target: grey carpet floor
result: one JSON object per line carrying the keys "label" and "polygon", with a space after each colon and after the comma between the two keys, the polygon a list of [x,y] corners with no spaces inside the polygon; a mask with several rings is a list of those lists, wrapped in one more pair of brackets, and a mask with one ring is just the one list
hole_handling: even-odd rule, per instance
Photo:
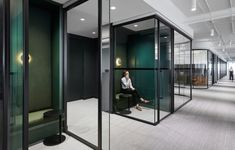
{"label": "grey carpet floor", "polygon": [[174,114],[162,121],[159,125],[155,126],[148,125],[118,116],[111,115],[111,150],[183,150],[235,150],[235,82],[232,82],[224,78],[215,85],[206,90],[193,90],[193,100],[186,105]]}

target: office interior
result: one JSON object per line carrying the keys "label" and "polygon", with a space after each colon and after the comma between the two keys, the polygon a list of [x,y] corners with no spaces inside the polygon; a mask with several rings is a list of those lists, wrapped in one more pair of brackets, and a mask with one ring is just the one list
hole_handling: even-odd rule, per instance
{"label": "office interior", "polygon": [[[172,23],[153,13],[152,7],[148,12],[134,11],[129,14],[116,14],[111,12],[110,5],[113,3],[125,6],[125,1],[102,2],[102,9],[100,0],[76,1],[64,6],[57,2],[49,0],[10,0],[8,13],[9,17],[0,23],[0,32],[1,36],[0,45],[1,49],[5,48],[10,51],[0,51],[0,56],[5,62],[1,62],[0,73],[1,80],[0,85],[0,134],[0,149],[6,148],[10,150],[26,149],[42,141],[46,138],[58,134],[60,129],[66,134],[72,137],[94,149],[110,149],[111,145],[110,141],[112,134],[110,130],[112,126],[110,122],[112,115],[116,115],[154,126],[159,124],[163,120],[180,109],[192,99],[192,88],[208,88],[227,75],[227,61],[206,49],[192,49],[192,38],[182,31]],[[121,93],[121,80],[124,71],[128,71],[134,87],[149,103],[140,103],[142,111],[136,110],[134,102],[134,96]],[[62,121],[57,117],[45,117],[45,113],[53,110],[62,112]],[[3,20],[3,4],[3,0],[0,0],[0,20]],[[4,47],[4,39],[9,43],[8,47]],[[3,27],[8,24],[9,29]],[[131,8],[126,6],[125,10]]]}
{"label": "office interior", "polygon": [[193,88],[204,88],[206,89],[217,83],[218,80],[221,79],[227,75],[227,62],[220,58],[215,54],[210,51],[211,50],[205,49],[193,49],[192,52],[193,57],[192,68],[192,80]]}

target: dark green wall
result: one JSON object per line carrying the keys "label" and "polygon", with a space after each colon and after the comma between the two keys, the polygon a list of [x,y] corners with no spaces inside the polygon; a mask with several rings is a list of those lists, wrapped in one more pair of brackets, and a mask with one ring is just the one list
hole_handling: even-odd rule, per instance
{"label": "dark green wall", "polygon": [[[31,112],[48,108],[57,109],[62,108],[62,96],[61,82],[62,80],[61,75],[61,71],[62,66],[61,61],[61,56],[62,44],[59,39],[62,39],[62,26],[61,21],[59,17],[59,6],[49,3],[45,0],[31,0],[29,7],[29,52],[32,57],[32,61],[29,65],[29,108]],[[41,120],[33,120],[37,123],[30,123],[29,134],[29,144],[34,143],[45,138],[45,137],[53,135],[58,132],[58,118],[53,118],[47,119],[41,118]]]}
{"label": "dark green wall", "polygon": [[51,61],[52,63],[51,54],[52,43],[51,38],[52,40],[51,33],[51,21],[52,17],[50,13],[48,11],[35,7],[31,6],[29,12],[29,53],[32,57],[32,61],[29,65],[29,111],[35,111],[51,107],[52,105],[52,70]]}
{"label": "dark green wall", "polygon": [[[129,36],[128,41],[127,50],[128,48],[127,56],[128,60],[127,60],[129,69],[130,68],[149,68],[154,69],[155,54],[154,43],[154,32],[153,30],[149,30],[143,33]],[[153,70],[132,70],[134,71],[129,71],[132,78],[132,81],[134,85],[138,91],[144,98],[152,100],[155,98],[155,71]]]}
{"label": "dark green wall", "polygon": [[[122,66],[119,68],[131,68],[129,69],[131,80],[132,78],[133,85],[143,97],[147,99],[154,100],[155,96],[155,71],[153,70],[130,70],[133,69],[140,69],[145,68],[154,69],[155,56],[154,41],[154,30],[149,30],[138,33],[137,34],[127,29],[123,28],[118,28],[116,31],[116,36],[115,55],[116,59],[117,57],[121,58],[122,62]],[[120,78],[121,80],[123,70],[116,70],[115,73],[115,93],[121,92],[120,91]]]}

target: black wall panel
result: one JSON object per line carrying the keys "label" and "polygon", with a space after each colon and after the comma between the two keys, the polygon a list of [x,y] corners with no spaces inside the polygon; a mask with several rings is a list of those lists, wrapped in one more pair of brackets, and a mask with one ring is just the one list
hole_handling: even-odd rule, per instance
{"label": "black wall panel", "polygon": [[68,34],[68,83],[67,100],[70,101],[95,97],[97,97],[98,93],[98,64],[97,57],[98,51],[97,47],[98,41],[97,39],[88,38],[76,35],[70,34]]}

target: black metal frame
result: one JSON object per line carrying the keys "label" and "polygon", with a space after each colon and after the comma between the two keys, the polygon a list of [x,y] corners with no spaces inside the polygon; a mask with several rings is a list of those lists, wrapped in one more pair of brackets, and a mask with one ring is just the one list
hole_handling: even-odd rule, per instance
{"label": "black metal frame", "polygon": [[[180,94],[181,92],[180,91],[181,88],[187,88],[179,85],[181,84],[177,85],[179,86],[175,86],[175,82],[174,82],[175,80],[174,75],[174,71],[177,69],[175,69],[174,58],[175,60],[174,55],[175,49],[173,49],[173,55],[172,60],[173,60],[172,64],[173,62],[172,66],[174,67],[172,70],[173,82],[172,90],[174,94],[173,93],[172,108],[173,106],[172,110],[172,114],[173,113],[181,108],[191,100],[192,100],[192,79],[190,79],[190,94],[189,96],[187,95]],[[181,96],[183,96],[189,98],[186,102],[179,106],[180,107],[175,108],[175,95]],[[192,65],[192,40],[189,39],[189,41],[181,43],[176,43],[179,44],[185,44],[189,43],[190,45],[190,64],[188,65]],[[173,43],[172,47],[176,47],[174,46],[176,45],[174,39],[175,35],[174,33],[175,33],[173,29],[173,35],[174,34],[173,38],[173,42],[171,43]],[[179,94],[177,94],[175,94],[174,89],[176,87],[179,89]],[[190,67],[186,69],[189,70],[187,69],[191,70],[189,72],[191,78],[192,78],[192,74],[191,71],[192,67],[190,66]],[[186,70],[185,67],[184,70]]]}
{"label": "black metal frame", "polygon": [[[115,114],[128,118],[145,123],[153,125],[156,125],[182,107],[192,100],[192,81],[191,79],[190,88],[190,99],[185,103],[178,108],[174,110],[174,73],[174,62],[174,31],[176,31],[190,40],[190,54],[191,58],[190,61],[190,65],[192,65],[192,38],[187,35],[178,28],[173,25],[158,15],[154,14],[156,15],[152,15],[141,18],[135,19],[122,23],[116,25],[112,25],[112,33],[114,33],[111,37],[115,40],[115,35],[114,28],[142,21],[149,19],[155,19],[154,23],[155,27],[154,27],[158,32],[156,36],[156,30],[155,33],[155,39],[157,35],[158,57],[159,60],[160,58],[160,36],[159,32],[160,26],[160,22],[164,24],[170,28],[171,30],[171,59],[171,84],[173,85],[171,88],[171,102],[170,113],[161,119],[160,118],[160,103],[159,99],[160,94],[160,90],[161,89],[157,88],[158,101],[157,99],[157,112],[158,110],[157,122],[155,119],[155,112],[154,115],[154,122],[150,122],[145,120],[140,119],[129,116],[123,115],[115,112]],[[160,69],[153,69],[158,71],[157,78],[157,85],[159,88],[160,84],[159,83],[160,79],[159,72],[160,74]],[[111,47],[112,55],[112,59],[110,60],[114,60],[115,56],[115,45]],[[123,68],[115,68],[114,63],[112,63],[112,70],[123,69]],[[115,89],[114,88],[114,75],[110,78],[112,78],[112,89]],[[114,99],[114,94],[113,90],[111,90],[112,99]],[[192,78],[192,67],[190,67],[190,75]],[[139,68],[136,70],[140,69],[149,70],[149,68]],[[158,67],[156,68],[160,68],[160,63],[158,63]],[[124,68],[126,69],[131,70],[130,68]],[[158,26],[156,27],[156,21]],[[110,43],[114,45],[114,42]],[[155,107],[156,105],[154,107],[155,111],[154,112],[156,111]],[[155,41],[156,43],[156,38]]]}
{"label": "black metal frame", "polygon": [[[9,109],[10,101],[10,1],[8,0],[3,0],[3,63],[3,98],[3,130],[3,149],[8,150],[10,149],[10,123],[9,125],[10,119],[9,121],[10,115]],[[24,53],[23,60],[23,115],[23,124],[22,145],[22,149],[27,150],[28,148],[28,0],[24,0],[22,1],[23,19],[23,55]]]}
{"label": "black metal frame", "polygon": [[3,149],[5,150],[9,150],[9,137],[10,133],[9,116],[10,115],[9,113],[8,106],[9,108],[9,103],[10,93],[9,95],[10,83],[10,1],[8,0],[3,0]]}
{"label": "black metal frame", "polygon": [[[67,103],[66,99],[67,95],[66,93],[67,87],[67,63],[68,59],[67,58],[68,54],[67,31],[67,12],[72,9],[82,4],[89,0],[78,0],[65,7],[61,10],[63,14],[63,49],[64,47],[63,56],[63,101],[63,105],[65,114],[64,127],[64,132],[74,138],[88,146],[93,149],[96,149],[101,150],[102,148],[102,122],[101,97],[101,83],[99,79],[98,96],[98,142],[98,146],[97,146],[82,138],[75,134],[70,131],[69,132],[67,121]],[[98,0],[98,39],[99,43],[98,45],[98,49],[101,49],[101,36],[102,10],[102,0]],[[99,73],[100,71],[100,64],[99,66]],[[99,75],[100,77],[100,72]]]}

